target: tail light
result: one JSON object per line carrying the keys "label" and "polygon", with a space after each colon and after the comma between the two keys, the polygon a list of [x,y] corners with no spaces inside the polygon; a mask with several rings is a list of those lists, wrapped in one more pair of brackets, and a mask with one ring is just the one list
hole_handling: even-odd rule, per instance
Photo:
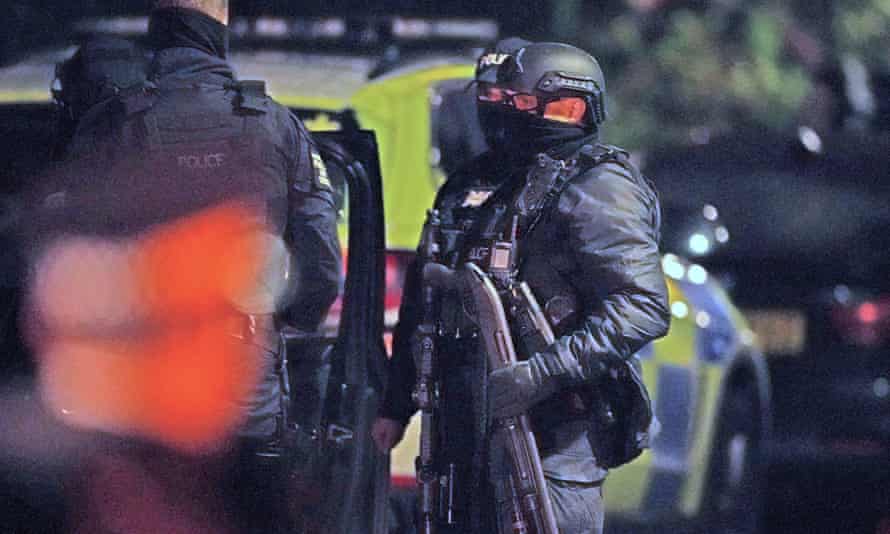
{"label": "tail light", "polygon": [[[385,342],[387,346],[391,345],[391,333],[396,324],[403,294],[403,287],[407,269],[414,257],[414,251],[387,251],[385,259],[385,279],[384,312]],[[331,336],[335,336],[338,329],[343,306],[343,299],[341,294],[332,305],[324,324],[324,331]],[[345,276],[345,267],[347,263],[347,252],[344,248],[343,252],[344,278]]]}
{"label": "tail light", "polygon": [[837,330],[846,341],[855,345],[872,348],[884,345],[890,340],[890,295],[874,298],[857,299],[836,305],[832,312],[832,319]]}
{"label": "tail light", "polygon": [[386,255],[385,264],[385,283],[386,287],[384,300],[385,320],[385,326],[387,330],[391,330],[395,325],[398,318],[398,313],[402,298],[404,282],[408,267],[413,259],[414,255],[413,251],[388,251]]}

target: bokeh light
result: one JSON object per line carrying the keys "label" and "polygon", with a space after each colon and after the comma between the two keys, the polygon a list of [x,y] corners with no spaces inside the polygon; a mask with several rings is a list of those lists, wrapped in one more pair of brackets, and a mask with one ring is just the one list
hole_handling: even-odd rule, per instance
{"label": "bokeh light", "polygon": [[57,417],[74,426],[152,439],[188,452],[211,451],[222,445],[244,419],[244,407],[261,374],[261,351],[270,344],[263,331],[251,331],[250,317],[239,309],[243,304],[232,297],[251,297],[268,291],[267,274],[272,255],[280,259],[280,250],[270,251],[270,239],[254,213],[240,203],[228,203],[160,226],[130,240],[69,237],[56,240],[37,263],[32,291],[32,316],[38,326],[32,339],[36,349],[43,398]]}

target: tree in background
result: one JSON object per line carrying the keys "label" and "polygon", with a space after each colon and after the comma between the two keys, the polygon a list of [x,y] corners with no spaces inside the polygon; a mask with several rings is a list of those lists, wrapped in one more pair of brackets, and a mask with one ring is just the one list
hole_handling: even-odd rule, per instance
{"label": "tree in background", "polygon": [[632,148],[679,143],[703,143],[713,136],[743,129],[785,130],[795,126],[799,120],[817,121],[829,129],[845,122],[829,115],[841,113],[836,102],[825,103],[826,99],[843,100],[838,88],[825,85],[826,76],[852,58],[877,71],[890,72],[890,0],[610,0],[566,3],[554,19],[550,33],[592,51],[601,60],[609,76],[610,113],[619,119],[607,124],[609,140]]}
{"label": "tree in background", "polygon": [[781,129],[792,122],[810,88],[809,76],[805,68],[786,53],[784,34],[792,14],[782,1],[766,1],[757,3],[668,1],[657,2],[633,0],[629,9],[607,20],[593,18],[589,12],[584,20],[595,21],[580,37],[581,44],[594,51],[602,58],[610,75],[611,114],[621,118],[608,126],[609,139],[632,148],[664,144],[705,142],[711,137],[739,128]]}
{"label": "tree in background", "polygon": [[854,55],[863,59],[865,63],[884,72],[890,72],[890,22],[890,0],[844,0],[836,4],[836,14],[833,18],[833,33],[838,51],[842,54]]}

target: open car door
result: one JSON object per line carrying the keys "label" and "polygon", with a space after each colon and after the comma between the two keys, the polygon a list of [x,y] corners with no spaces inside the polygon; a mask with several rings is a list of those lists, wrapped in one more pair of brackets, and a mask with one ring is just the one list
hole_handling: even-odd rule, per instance
{"label": "open car door", "polygon": [[298,532],[348,534],[384,534],[386,530],[386,502],[389,480],[389,457],[378,453],[370,437],[370,429],[382,397],[386,359],[383,338],[384,247],[382,189],[376,142],[372,132],[352,129],[345,131],[314,134],[334,188],[341,220],[341,245],[348,245],[344,254],[346,273],[343,291],[327,321],[323,334],[307,336],[292,332],[286,335],[292,420],[295,427],[295,459],[291,499],[293,516],[299,526]]}

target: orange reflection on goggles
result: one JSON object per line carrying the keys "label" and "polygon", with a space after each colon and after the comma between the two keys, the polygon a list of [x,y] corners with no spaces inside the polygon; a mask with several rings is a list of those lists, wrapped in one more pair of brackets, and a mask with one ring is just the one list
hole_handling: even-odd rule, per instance
{"label": "orange reflection on goggles", "polygon": [[579,124],[583,122],[586,113],[587,105],[583,98],[576,97],[564,97],[547,103],[544,108],[543,118],[573,124]]}
{"label": "orange reflection on goggles", "polygon": [[543,110],[539,109],[543,100],[534,95],[520,93],[490,85],[484,85],[480,84],[477,97],[480,102],[503,104],[518,110],[541,115],[546,119],[571,124],[580,124],[584,122],[587,110],[586,101],[580,97],[559,97],[543,102]]}
{"label": "orange reflection on goggles", "polygon": [[512,96],[512,102],[514,107],[519,110],[524,111],[537,110],[538,104],[537,96],[519,93]]}

